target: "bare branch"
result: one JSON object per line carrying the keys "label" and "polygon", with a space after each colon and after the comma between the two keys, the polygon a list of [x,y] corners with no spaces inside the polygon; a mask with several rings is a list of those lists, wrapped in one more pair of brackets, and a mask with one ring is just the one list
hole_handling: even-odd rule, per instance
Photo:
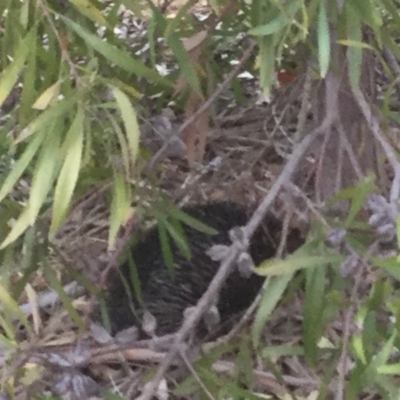
{"label": "bare branch", "polygon": [[374,116],[372,111],[362,92],[358,88],[353,90],[354,96],[363,114],[365,119],[369,125],[371,131],[376,140],[380,143],[387,157],[387,158],[393,169],[395,174],[395,178],[392,185],[390,197],[391,201],[398,198],[400,185],[399,186],[400,172],[400,164],[398,161],[394,150],[385,138],[380,129],[380,126],[377,118]]}

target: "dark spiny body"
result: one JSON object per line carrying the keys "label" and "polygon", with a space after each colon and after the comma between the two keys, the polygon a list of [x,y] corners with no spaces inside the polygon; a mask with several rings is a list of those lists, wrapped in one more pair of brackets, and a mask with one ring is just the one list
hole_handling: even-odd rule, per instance
{"label": "dark spiny body", "polygon": [[[157,320],[156,334],[161,335],[174,332],[182,325],[183,313],[187,307],[194,306],[206,290],[219,267],[221,263],[213,261],[205,253],[213,244],[230,244],[228,233],[233,227],[246,225],[248,218],[246,211],[240,206],[231,202],[217,202],[204,205],[197,205],[184,208],[185,212],[218,231],[217,235],[208,235],[183,224],[187,242],[191,252],[191,260],[186,259],[177,248],[173,240],[170,240],[173,255],[174,269],[173,275],[169,274],[162,255],[157,228],[151,229],[144,239],[135,245],[131,250],[141,284],[143,300],[146,308]],[[250,278],[243,278],[236,268],[229,277],[221,291],[217,305],[222,323],[228,321],[233,315],[246,309],[254,299],[264,280],[253,273]],[[134,297],[131,301],[137,310],[134,315],[123,284],[119,278],[115,277],[110,285],[107,305],[113,331],[115,332],[133,325],[140,327],[143,310]],[[281,225],[273,216],[268,215],[263,225],[255,234],[251,242],[250,253],[256,265],[267,258],[273,257],[280,237]],[[129,264],[125,263],[119,270],[129,282],[130,270]],[[263,229],[268,228],[268,233]]]}

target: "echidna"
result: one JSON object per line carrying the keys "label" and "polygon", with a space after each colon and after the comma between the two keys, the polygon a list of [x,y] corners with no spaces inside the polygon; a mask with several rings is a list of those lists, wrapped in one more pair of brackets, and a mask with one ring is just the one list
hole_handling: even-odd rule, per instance
{"label": "echidna", "polygon": [[[157,228],[150,230],[146,236],[133,247],[132,253],[141,287],[142,306],[138,301],[131,286],[132,299],[128,297],[124,284],[119,276],[123,276],[127,282],[131,282],[131,273],[128,261],[122,265],[118,274],[113,278],[108,291],[107,307],[113,331],[118,331],[134,325],[141,327],[144,308],[154,316],[157,322],[155,333],[161,335],[176,332],[183,322],[184,312],[189,306],[194,306],[206,290],[221,264],[212,260],[205,252],[215,244],[230,245],[229,232],[233,227],[246,225],[248,218],[246,211],[242,206],[232,202],[214,202],[209,204],[189,206],[183,209],[184,212],[219,232],[215,235],[208,235],[182,223],[191,255],[190,261],[179,251],[174,241],[170,240],[174,269],[173,275],[169,273],[162,253]],[[246,309],[251,303],[262,286],[264,279],[253,274],[248,278],[243,277],[236,268],[226,282],[219,295],[217,307],[222,325],[234,315]],[[281,232],[281,223],[269,213],[263,224],[254,235],[249,250],[255,264],[275,255]],[[297,243],[288,248],[290,252]],[[131,311],[134,304],[135,312]]]}

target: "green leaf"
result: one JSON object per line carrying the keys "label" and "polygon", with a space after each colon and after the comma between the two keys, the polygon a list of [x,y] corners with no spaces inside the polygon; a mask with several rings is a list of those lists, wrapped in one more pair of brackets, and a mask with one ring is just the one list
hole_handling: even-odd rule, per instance
{"label": "green leaf", "polygon": [[317,29],[318,49],[318,58],[320,69],[320,73],[322,78],[324,78],[329,68],[330,58],[330,38],[328,20],[326,6],[326,0],[321,0],[320,5],[318,19]]}
{"label": "green leaf", "polygon": [[324,319],[325,297],[324,293],[325,289],[325,280],[326,268],[315,267],[314,268],[306,270],[306,299],[304,307],[303,334],[305,357],[308,364],[314,366],[317,360],[318,343],[323,331]]}
{"label": "green leaf", "polygon": [[169,241],[169,238],[167,233],[167,229],[165,225],[165,218],[160,215],[157,219],[157,223],[158,233],[160,244],[163,256],[164,262],[166,263],[168,271],[172,275],[174,272],[173,256]]}
{"label": "green leaf", "polygon": [[363,49],[370,50],[375,52],[375,48],[368,44],[357,40],[348,39],[346,40],[338,40],[337,43],[342,45],[344,46],[353,47],[359,49]]}
{"label": "green leaf", "polygon": [[113,128],[114,133],[117,135],[119,141],[120,147],[120,153],[123,161],[124,169],[125,174],[128,180],[131,176],[131,156],[128,144],[127,139],[122,131],[122,129],[114,115],[108,113],[107,117],[111,123]]}
{"label": "green leaf", "polygon": [[257,348],[260,343],[260,339],[265,325],[268,319],[272,312],[276,307],[278,303],[281,299],[287,287],[293,276],[293,274],[288,274],[280,276],[269,278],[269,279],[262,297],[261,303],[255,317],[255,320],[252,329],[252,339],[255,347]]}
{"label": "green leaf", "polygon": [[[23,250],[24,248],[22,259],[19,264],[19,270],[24,272],[23,274],[13,286],[13,295],[19,297],[25,288],[26,284],[28,284],[33,273],[37,270],[38,266],[36,262],[38,254],[40,258],[41,252],[37,251],[39,247],[37,241],[37,233],[35,227],[30,227],[26,232],[23,238]],[[12,248],[10,246],[10,251]]]}
{"label": "green leaf", "polygon": [[83,329],[84,325],[82,320],[75,308],[72,304],[71,300],[66,293],[63,288],[52,269],[45,263],[43,270],[45,276],[49,283],[51,288],[57,293],[64,307],[67,311],[69,315],[77,325],[78,327]]}
{"label": "green leaf", "polygon": [[62,146],[62,152],[65,158],[57,182],[55,190],[54,197],[52,220],[50,230],[50,235],[53,236],[56,232],[67,213],[78,178],[80,169],[83,149],[83,140],[84,136],[83,127],[84,114],[83,109],[79,107],[75,118],[66,136],[65,142]]}
{"label": "green leaf", "polygon": [[126,182],[123,174],[122,174],[115,170],[114,177],[114,185],[113,196],[111,206],[110,224],[109,233],[109,247],[112,247],[117,235],[120,228],[126,221],[129,214],[131,203],[131,193],[129,185]]}
{"label": "green leaf", "polygon": [[139,2],[136,0],[120,0],[120,3],[124,5],[135,14],[136,17],[141,18],[145,18],[145,16],[142,12],[147,10],[147,7],[146,2]]}
{"label": "green leaf", "polygon": [[266,36],[258,38],[259,48],[260,70],[260,85],[266,97],[269,98],[270,96],[271,89],[275,79],[275,59],[274,40],[272,36]]}
{"label": "green leaf", "polygon": [[389,13],[391,17],[392,19],[393,17],[394,23],[398,26],[400,26],[400,18],[399,11],[395,4],[390,0],[381,0],[381,1],[384,6],[385,12]]}
{"label": "green leaf", "polygon": [[285,6],[281,13],[277,17],[265,24],[252,28],[248,33],[255,36],[265,36],[273,34],[281,31],[288,26],[292,24],[296,13],[297,13],[303,3],[296,0]]}
{"label": "green leaf", "polygon": [[366,199],[369,194],[374,192],[376,188],[374,184],[374,179],[372,175],[368,175],[356,186],[343,189],[333,196],[328,200],[328,205],[338,201],[345,200],[351,200],[350,209],[345,222],[345,226],[349,227],[362,207]]}
{"label": "green leaf", "polygon": [[[196,4],[197,0],[190,0],[180,5],[176,15],[174,18],[170,19],[166,25],[164,36],[167,40],[172,35],[174,35],[179,28],[179,25],[183,19],[188,17],[187,16],[188,12],[190,12],[190,8],[195,4]],[[162,17],[165,21],[165,17],[161,15],[161,13],[157,10],[160,17]],[[160,21],[159,19],[157,20],[158,26],[160,26]]]}
{"label": "green leaf", "polygon": [[49,140],[43,144],[35,170],[33,177],[28,204],[24,211],[23,211],[7,236],[1,245],[0,249],[4,248],[15,241],[26,229],[34,223],[45,200],[52,186],[54,180],[59,153],[59,135],[49,134],[45,137]]}
{"label": "green leaf", "polygon": [[191,253],[185,237],[184,232],[183,230],[178,228],[171,223],[167,220],[165,220],[164,224],[168,232],[171,236],[175,242],[177,246],[181,252],[187,259],[191,259]]}
{"label": "green leaf", "polygon": [[102,25],[105,25],[109,27],[105,18],[103,14],[88,0],[69,0],[70,4],[71,2],[81,14],[87,17],[95,23]]}
{"label": "green leaf", "polygon": [[28,205],[32,218],[32,223],[33,223],[43,204],[51,188],[54,181],[55,175],[58,170],[58,164],[60,152],[60,135],[54,134],[51,131],[47,136],[46,141],[41,149],[33,176]]}
{"label": "green leaf", "polygon": [[33,28],[19,44],[15,52],[14,56],[14,60],[3,70],[1,74],[0,85],[0,107],[8,96],[16,83],[18,79],[18,77],[22,70],[29,54],[30,49],[35,45],[36,28]]}
{"label": "green leaf", "polygon": [[394,331],[389,339],[384,344],[382,348],[373,358],[371,365],[376,370],[386,364],[387,362],[393,354],[393,350],[398,350],[394,348],[395,339],[396,340],[398,336],[398,335],[397,331]]}
{"label": "green leaf", "polygon": [[255,273],[262,276],[269,276],[282,275],[295,272],[300,269],[316,267],[322,267],[329,264],[338,264],[343,260],[343,256],[320,254],[322,255],[307,255],[303,256],[295,255],[290,256],[283,260],[267,260],[261,263],[258,267],[254,268]]}
{"label": "green leaf", "polygon": [[382,112],[384,116],[388,115],[387,116],[397,122],[399,121],[399,113],[391,110],[392,106],[393,98],[392,96],[395,94],[400,81],[400,77],[398,75],[394,80],[393,74],[389,68],[384,60],[379,60],[382,64],[384,71],[385,75],[392,81],[388,86],[384,88],[384,93],[383,91],[384,96],[383,103],[381,107]]}
{"label": "green leaf", "polygon": [[251,386],[253,382],[254,378],[254,372],[253,367],[254,361],[252,351],[249,341],[249,337],[243,337],[240,344],[239,351],[235,361],[237,371],[236,372],[237,376],[243,381],[245,386]]}
{"label": "green leaf", "polygon": [[388,364],[378,367],[377,371],[379,374],[392,375],[400,375],[400,363],[395,363],[397,364]]}
{"label": "green leaf", "polygon": [[20,17],[19,19],[21,24],[25,30],[28,28],[29,18],[29,12],[30,6],[29,2],[26,2],[26,3],[22,5],[20,12]]}
{"label": "green leaf", "polygon": [[55,123],[55,121],[59,121],[67,116],[69,111],[75,106],[81,96],[81,92],[77,92],[70,97],[60,101],[52,106],[48,108],[37,117],[24,128],[15,140],[16,145],[17,144],[25,140],[29,137],[40,130],[48,130],[50,125]]}
{"label": "green leaf", "polygon": [[139,140],[140,134],[136,113],[130,102],[128,97],[121,91],[117,87],[112,87],[113,93],[121,113],[124,124],[129,146],[132,163],[136,162],[139,146]]}
{"label": "green leaf", "polygon": [[13,324],[8,324],[2,316],[0,314],[0,325],[4,330],[4,334],[0,333],[0,342],[3,346],[13,350],[17,350],[20,348],[20,344],[15,338],[13,327],[11,325]]}
{"label": "green leaf", "polygon": [[57,82],[53,84],[49,87],[42,93],[40,95],[32,106],[32,108],[39,110],[43,110],[47,108],[51,103],[53,101],[58,98],[59,93],[60,91],[61,81],[57,81]]}
{"label": "green leaf", "polygon": [[369,257],[369,261],[373,264],[371,265],[377,266],[382,268],[389,274],[394,278],[399,281],[400,281],[400,261],[397,255],[396,256],[385,258]]}
{"label": "green leaf", "polygon": [[89,33],[79,25],[66,17],[60,15],[60,18],[91,47],[106,58],[110,62],[115,64],[126,71],[134,74],[139,77],[148,79],[153,83],[160,83],[166,86],[171,86],[171,83],[167,80],[161,77],[156,70],[147,68],[142,62],[133,58],[126,52],[106,42],[96,35]]}
{"label": "green leaf", "polygon": [[[349,64],[349,72],[350,82],[353,88],[358,88],[360,80],[361,74],[362,50],[361,46],[352,46],[347,49],[347,57]],[[350,40],[356,43],[361,43],[362,39],[361,22],[358,15],[354,13],[350,7],[347,7],[347,21],[348,19],[347,28],[348,36]]]}
{"label": "green leaf", "polygon": [[38,71],[37,70],[37,64],[39,61],[38,53],[39,54],[37,41],[35,45],[31,47],[29,53],[27,60],[25,69],[22,78],[22,90],[19,101],[18,118],[19,125],[23,127],[27,125],[31,118],[32,112],[32,104],[36,95],[36,79]]}
{"label": "green leaf", "polygon": [[381,375],[378,371],[380,368],[384,367],[389,358],[391,357],[395,348],[394,344],[397,337],[397,332],[395,331],[387,341],[379,352],[372,359],[369,364],[357,365],[357,368],[351,373],[348,386],[347,395],[348,399],[356,398],[362,388],[364,390],[374,384],[382,387],[388,394],[387,399],[398,398],[398,385],[394,384],[385,377]]}
{"label": "green leaf", "polygon": [[[349,6],[353,8],[355,14],[359,16],[361,20],[368,24],[372,28],[375,30],[382,25],[382,21],[379,10],[374,3],[376,1],[366,0],[352,0],[347,2]],[[398,14],[398,9],[397,12]]]}
{"label": "green leaf", "polygon": [[2,201],[10,192],[16,183],[20,178],[36,154],[39,148],[42,144],[46,136],[46,131],[42,130],[44,131],[39,132],[28,145],[22,155],[18,158],[3,184],[0,190],[0,201]]}
{"label": "green leaf", "polygon": [[156,24],[156,19],[153,14],[152,16],[148,22],[147,33],[149,48],[150,58],[152,66],[155,66],[156,62],[156,31],[158,27],[157,22]]}
{"label": "green leaf", "polygon": [[[123,273],[119,269],[119,275],[124,285],[124,287],[129,299],[132,299],[134,296],[139,302],[143,303],[141,282],[139,276],[136,265],[131,253],[129,253],[127,261],[129,268],[129,283]],[[134,305],[130,300],[130,305],[134,313]],[[132,291],[132,287],[133,289],[133,294]]]}
{"label": "green leaf", "polygon": [[[4,286],[0,285],[0,303],[3,308],[7,310],[13,315],[22,323],[29,333],[32,333],[30,325],[26,317],[23,313],[14,299],[10,295],[10,294]],[[8,334],[11,339],[12,337],[11,332],[9,330]],[[4,327],[8,324],[5,324]]]}
{"label": "green leaf", "polygon": [[400,216],[397,216],[395,220],[396,226],[396,236],[397,244],[399,247],[400,241]]}
{"label": "green leaf", "polygon": [[215,235],[219,232],[215,229],[210,227],[197,219],[193,217],[181,210],[174,207],[171,211],[171,216],[175,217],[181,221],[185,224],[201,232],[205,233],[209,235]]}
{"label": "green leaf", "polygon": [[185,49],[179,36],[175,33],[170,35],[167,39],[167,44],[171,49],[175,56],[179,65],[181,73],[185,78],[188,83],[197,94],[202,95],[202,90],[201,92],[199,80],[195,69],[191,60],[189,54]]}

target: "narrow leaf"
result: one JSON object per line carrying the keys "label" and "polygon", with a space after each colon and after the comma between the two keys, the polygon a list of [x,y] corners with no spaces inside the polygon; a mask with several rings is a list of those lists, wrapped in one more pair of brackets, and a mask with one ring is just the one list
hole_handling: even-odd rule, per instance
{"label": "narrow leaf", "polygon": [[103,14],[88,0],[69,0],[82,14],[90,19],[94,22],[103,25],[107,25],[107,22]]}
{"label": "narrow leaf", "polygon": [[191,253],[185,237],[184,234],[183,230],[179,230],[172,224],[169,221],[165,220],[165,226],[179,249],[184,256],[188,259],[192,258],[191,257]]}
{"label": "narrow leaf", "polygon": [[8,245],[16,240],[19,236],[23,234],[26,229],[34,223],[44,202],[54,180],[54,176],[58,159],[59,149],[58,147],[59,135],[47,135],[48,141],[43,144],[39,158],[33,177],[28,204],[24,211],[21,214],[10,232],[1,245],[0,249],[4,248]]}
{"label": "narrow leaf", "polygon": [[265,289],[261,303],[256,315],[254,323],[252,329],[252,336],[253,342],[256,348],[259,346],[262,333],[265,325],[268,319],[272,312],[276,307],[293,276],[293,274],[288,274],[277,277],[274,277],[269,279]]}
{"label": "narrow leaf", "polygon": [[[353,88],[358,88],[360,80],[361,74],[362,50],[359,46],[352,46],[347,49],[347,56],[349,64],[349,74],[350,82]],[[347,10],[348,23],[347,26],[348,35],[349,39],[355,42],[361,42],[362,38],[361,26],[361,22],[358,16],[353,11],[349,6]]]}
{"label": "narrow leaf", "polygon": [[326,0],[321,0],[320,5],[318,19],[317,33],[318,41],[318,57],[321,77],[323,78],[325,77],[329,67],[330,57],[330,40],[328,20],[327,15],[326,4]]}
{"label": "narrow leaf", "polygon": [[5,198],[12,189],[16,183],[20,178],[28,166],[46,137],[46,133],[47,132],[43,131],[36,135],[33,139],[28,145],[22,155],[18,158],[13,167],[11,171],[7,177],[0,190],[0,202]]}
{"label": "narrow leaf", "polygon": [[185,224],[201,232],[211,235],[215,235],[219,232],[216,229],[212,228],[193,217],[189,215],[183,211],[175,208],[171,211],[171,215],[177,218]]}
{"label": "narrow leaf", "polygon": [[61,83],[62,82],[58,81],[57,82],[46,89],[38,98],[32,106],[34,109],[43,110],[47,108],[51,102],[53,100],[57,98],[59,94]]}
{"label": "narrow leaf", "polygon": [[[357,14],[363,22],[367,23],[369,26],[375,30],[378,27],[382,26],[382,19],[380,13],[380,7],[377,7],[374,0],[352,0],[347,3],[353,8],[355,14]],[[396,12],[398,13],[398,9]]]}
{"label": "narrow leaf", "polygon": [[28,332],[32,332],[31,331],[30,325],[26,317],[20,309],[18,305],[14,299],[12,298],[7,290],[4,286],[0,285],[0,302],[2,306],[3,307],[11,312],[24,326],[28,331]]}
{"label": "narrow leaf", "polygon": [[123,69],[136,75],[136,76],[146,78],[153,82],[161,83],[167,86],[171,86],[171,83],[167,80],[161,77],[156,70],[147,68],[141,61],[133,58],[125,51],[119,49],[103,40],[96,35],[89,33],[78,24],[64,16],[60,16],[61,19],[91,47],[106,58],[108,60]]}
{"label": "narrow leaf", "polygon": [[322,333],[324,318],[325,296],[324,297],[325,279],[326,268],[315,267],[314,268],[306,270],[306,298],[304,308],[303,333],[303,340],[306,360],[309,365],[315,365],[317,360],[318,344]]}
{"label": "narrow leaf", "polygon": [[177,34],[171,34],[167,39],[168,44],[175,56],[179,65],[182,74],[187,82],[196,93],[201,96],[202,94],[198,77],[195,69],[191,60],[189,52],[185,48],[180,38]]}
{"label": "narrow leaf", "polygon": [[84,328],[84,326],[81,318],[73,305],[72,306],[71,300],[67,294],[57,278],[53,270],[46,264],[43,269],[45,276],[49,283],[51,288],[57,293],[64,307],[67,311],[69,315],[77,325],[80,328]]}
{"label": "narrow leaf", "polygon": [[123,223],[126,221],[128,213],[131,213],[131,200],[130,189],[126,183],[124,177],[121,173],[116,172],[114,176],[114,184],[112,201],[111,206],[110,224],[108,244],[110,249],[113,246],[119,230]]}
{"label": "narrow leaf", "polygon": [[50,123],[51,125],[55,121],[65,117],[72,107],[76,107],[75,106],[81,94],[78,92],[70,97],[62,100],[52,106],[48,108],[44,111],[26,127],[22,130],[18,137],[15,139],[15,143],[17,144],[27,139],[27,138],[40,130],[47,130]]}
{"label": "narrow leaf", "polygon": [[338,264],[343,260],[343,256],[315,255],[317,256],[310,255],[302,256],[296,255],[291,256],[283,260],[268,260],[264,261],[261,265],[254,269],[254,272],[262,276],[268,276],[281,275],[294,272],[300,269],[315,267],[322,267],[328,264]]}
{"label": "narrow leaf", "polygon": [[139,145],[139,140],[140,134],[136,113],[130,102],[128,97],[121,91],[117,88],[113,86],[112,90],[117,103],[120,110],[127,136],[132,162],[135,163],[137,157]]}
{"label": "narrow leaf", "polygon": [[53,212],[50,230],[50,235],[54,235],[64,218],[70,205],[73,193],[78,179],[82,156],[83,146],[83,140],[84,134],[83,130],[84,114],[82,108],[78,108],[77,114],[66,136],[65,142],[62,148],[63,151],[66,155],[58,178],[54,196]]}
{"label": "narrow leaf", "polygon": [[292,24],[296,13],[300,9],[302,2],[294,1],[288,5],[284,8],[284,12],[282,11],[277,17],[265,24],[252,28],[249,32],[250,35],[259,36],[264,36],[273,34],[279,32],[285,28],[289,25]]}
{"label": "narrow leaf", "polygon": [[31,211],[27,208],[24,209],[24,210],[19,216],[17,220],[13,226],[11,231],[7,236],[3,242],[1,243],[0,250],[2,250],[10,244],[14,242],[16,240],[25,232],[28,227],[32,225]]}
{"label": "narrow leaf", "polygon": [[59,135],[51,134],[47,136],[47,140],[43,145],[33,176],[28,206],[32,214],[32,223],[33,223],[51,188],[54,179],[59,156]]}
{"label": "narrow leaf", "polygon": [[274,82],[275,76],[275,56],[273,38],[272,36],[265,36],[258,39],[259,45],[260,71],[260,85],[262,89],[265,96],[269,99],[272,86]]}
{"label": "narrow leaf", "polygon": [[168,271],[171,275],[174,273],[173,254],[172,252],[166,227],[165,226],[165,218],[157,218],[157,223],[158,235],[162,252],[164,262],[166,263]]}
{"label": "narrow leaf", "polygon": [[375,51],[375,50],[372,46],[368,44],[357,40],[348,39],[346,40],[338,40],[337,43],[342,45],[345,46],[368,50]]}
{"label": "narrow leaf", "polygon": [[16,83],[19,75],[27,59],[31,46],[33,46],[36,32],[35,28],[27,34],[27,35],[19,44],[15,52],[14,61],[7,66],[1,73],[0,86],[0,107],[8,96]]}

